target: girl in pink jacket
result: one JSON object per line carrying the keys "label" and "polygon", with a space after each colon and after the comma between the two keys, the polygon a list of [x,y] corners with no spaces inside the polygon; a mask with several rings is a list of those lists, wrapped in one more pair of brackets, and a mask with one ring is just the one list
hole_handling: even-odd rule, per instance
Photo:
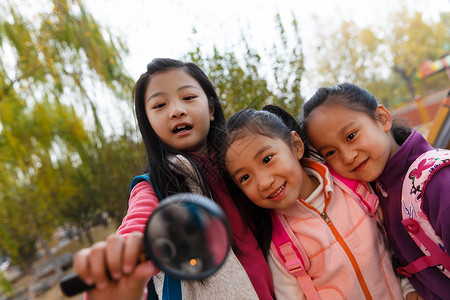
{"label": "girl in pink jacket", "polygon": [[[142,235],[138,232],[143,232],[148,219],[154,210],[167,196],[177,193],[190,191],[187,178],[191,179],[204,195],[209,195],[223,209],[230,223],[233,237],[233,246],[223,267],[214,275],[203,281],[182,281],[177,283],[184,299],[254,299],[269,300],[275,297],[269,268],[261,250],[246,221],[230,197],[217,166],[217,152],[223,148],[225,120],[220,101],[213,85],[205,74],[197,65],[166,58],[152,60],[136,83],[133,92],[137,120],[147,153],[147,166],[145,171],[149,176],[151,184],[146,181],[139,182],[132,190],[127,214],[118,230],[118,234],[89,248],[81,250],[75,257],[75,268],[80,277],[88,284],[96,283],[96,288],[90,291],[90,299],[136,299],[140,299],[146,283],[151,275],[154,281],[148,286],[150,291],[154,288],[161,299],[166,276],[143,263],[136,266],[138,252],[142,247]],[[170,160],[171,156],[183,156],[192,168],[188,170]],[[108,281],[107,269],[115,281]]]}
{"label": "girl in pink jacket", "polygon": [[275,258],[274,251],[270,251],[272,236],[272,222],[270,210],[276,210],[282,214],[298,240],[302,244],[310,262],[307,272],[320,299],[403,299],[399,280],[394,273],[389,254],[376,220],[367,214],[354,198],[351,191],[330,174],[326,166],[318,162],[302,158],[309,153],[299,135],[301,131],[295,119],[282,109],[274,106],[269,106],[266,111],[244,110],[231,117],[227,124],[228,134],[228,141],[225,159],[231,188],[242,209],[246,211],[255,224],[254,231],[263,252],[270,252],[269,264],[271,269],[277,299],[301,299],[306,298],[296,278],[287,272],[284,266]]}

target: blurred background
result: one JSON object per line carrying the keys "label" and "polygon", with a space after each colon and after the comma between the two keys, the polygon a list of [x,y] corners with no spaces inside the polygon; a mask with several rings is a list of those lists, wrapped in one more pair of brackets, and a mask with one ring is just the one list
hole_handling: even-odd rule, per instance
{"label": "blurred background", "polygon": [[64,299],[57,284],[62,275],[71,271],[73,254],[79,249],[90,245],[115,231],[126,212],[130,179],[143,171],[146,157],[134,115],[131,92],[135,81],[154,57],[168,57],[194,62],[200,65],[216,86],[227,117],[244,108],[258,108],[269,103],[283,106],[296,116],[300,116],[302,104],[320,87],[350,81],[367,89],[397,117],[423,132],[432,145],[448,148],[450,136],[448,91],[450,87],[450,1],[383,0],[375,1],[341,0],[294,1],[244,0],[215,1],[97,0],[0,0],[0,299]]}

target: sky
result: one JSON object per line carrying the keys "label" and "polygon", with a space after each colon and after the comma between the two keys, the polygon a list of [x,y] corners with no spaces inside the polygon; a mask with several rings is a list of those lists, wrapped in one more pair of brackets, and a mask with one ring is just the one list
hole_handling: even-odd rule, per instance
{"label": "sky", "polygon": [[[224,1],[206,0],[93,0],[85,0],[85,4],[98,22],[123,39],[129,48],[129,54],[124,60],[127,70],[135,80],[145,71],[147,63],[156,57],[180,58],[198,44],[202,53],[211,53],[214,46],[222,50],[233,50],[238,44],[243,31],[252,49],[258,50],[269,49],[279,36],[275,24],[275,15],[279,13],[286,28],[294,15],[299,23],[306,63],[306,68],[313,63],[310,52],[317,48],[317,30],[329,31],[338,26],[343,20],[352,21],[361,26],[382,24],[390,12],[400,10],[404,2],[412,9],[423,11],[425,18],[437,18],[440,11],[450,11],[450,0],[338,0],[228,0]],[[303,86],[308,86],[310,90],[301,90],[306,98],[317,88],[312,81]],[[196,33],[192,33],[195,27]]]}

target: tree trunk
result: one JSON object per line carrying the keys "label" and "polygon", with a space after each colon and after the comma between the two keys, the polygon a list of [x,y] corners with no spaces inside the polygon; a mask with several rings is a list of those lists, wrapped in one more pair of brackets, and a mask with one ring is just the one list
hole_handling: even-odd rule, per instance
{"label": "tree trunk", "polygon": [[85,234],[90,245],[93,245],[95,241],[94,240],[94,239],[92,235],[91,228],[89,227],[85,227],[84,230]]}
{"label": "tree trunk", "polygon": [[408,76],[407,76],[406,72],[403,68],[396,66],[393,67],[394,71],[398,73],[402,78],[404,80],[411,95],[411,98],[414,99],[415,97],[415,92],[414,87],[413,87],[411,78]]}
{"label": "tree trunk", "polygon": [[46,255],[50,260],[54,267],[56,277],[59,278],[61,278],[63,273],[61,266],[57,258],[52,252],[46,240],[38,233],[37,236],[38,240],[40,243],[44,248]]}

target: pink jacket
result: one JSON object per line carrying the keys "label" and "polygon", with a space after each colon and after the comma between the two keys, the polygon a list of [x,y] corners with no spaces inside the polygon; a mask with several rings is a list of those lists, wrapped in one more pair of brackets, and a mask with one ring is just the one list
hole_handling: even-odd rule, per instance
{"label": "pink jacket", "polygon": [[[400,282],[394,273],[389,253],[384,242],[383,237],[377,226],[376,220],[366,214],[353,197],[350,189],[344,190],[335,184],[336,179],[332,177],[325,166],[316,162],[308,161],[306,171],[310,176],[314,176],[320,181],[320,185],[306,200],[300,199],[294,207],[280,211],[285,217],[289,225],[303,246],[310,261],[310,267],[307,271],[311,277],[321,299],[403,299]],[[279,262],[275,259],[272,252],[270,263],[277,299],[304,299],[303,293],[295,277],[289,274]]]}
{"label": "pink jacket", "polygon": [[146,181],[141,181],[133,188],[130,195],[130,199],[133,199],[133,201],[129,201],[129,205],[128,209],[127,214],[124,218],[121,225],[117,230],[117,233],[121,235],[126,236],[134,231],[144,232],[146,224],[150,216],[159,204],[159,200],[156,196],[150,183]]}

